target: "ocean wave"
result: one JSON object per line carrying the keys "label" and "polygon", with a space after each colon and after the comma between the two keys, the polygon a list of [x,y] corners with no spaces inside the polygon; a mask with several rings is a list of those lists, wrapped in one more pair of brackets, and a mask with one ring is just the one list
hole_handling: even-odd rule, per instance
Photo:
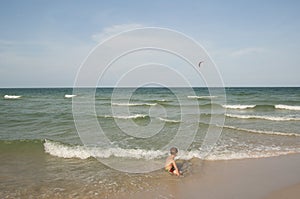
{"label": "ocean wave", "polygon": [[137,114],[133,115],[126,116],[118,115],[110,116],[112,115],[107,115],[101,116],[107,118],[123,119],[132,119],[145,118],[149,117],[148,115],[140,114]]}
{"label": "ocean wave", "polygon": [[255,105],[222,105],[223,108],[232,109],[247,109],[254,108],[257,106]]}
{"label": "ocean wave", "polygon": [[75,95],[69,94],[65,94],[65,96],[63,97],[68,98],[72,98],[77,96]]}
{"label": "ocean wave", "polygon": [[98,147],[94,147],[78,146],[80,145],[73,146],[60,143],[48,140],[45,140],[44,147],[45,152],[51,154],[49,155],[65,158],[73,158],[86,159],[91,157],[98,158],[104,158],[117,157],[126,158],[145,159],[149,160],[151,159],[160,158],[167,155],[167,152],[164,152],[157,150],[131,149],[116,148],[112,148],[106,149]]}
{"label": "ocean wave", "polygon": [[282,150],[284,151],[279,150],[276,148],[273,149],[275,150],[257,151],[252,151],[232,152],[230,154],[230,152],[218,154],[210,154],[210,155],[206,157],[206,160],[216,161],[225,160],[234,160],[249,159],[253,159],[266,158],[279,156],[283,155],[294,154],[300,153],[300,150],[298,149]]}
{"label": "ocean wave", "polygon": [[187,98],[192,99],[208,99],[217,98],[217,96],[187,96]]}
{"label": "ocean wave", "polygon": [[112,103],[112,105],[117,106],[154,106],[158,104],[156,103]]}
{"label": "ocean wave", "polygon": [[171,102],[173,100],[160,99],[156,100],[152,100],[155,102]]}
{"label": "ocean wave", "polygon": [[259,130],[247,129],[231,126],[223,126],[223,128],[231,129],[233,130],[244,131],[249,133],[262,134],[270,135],[283,136],[289,136],[300,137],[300,134],[294,133],[287,133],[283,132],[269,131]]}
{"label": "ocean wave", "polygon": [[280,105],[275,105],[275,108],[279,109],[294,110],[299,111],[300,110],[300,106],[296,106],[286,105],[278,104]]}
{"label": "ocean wave", "polygon": [[[184,151],[180,153],[178,158],[181,159],[189,160],[193,158],[197,158],[212,161],[232,160],[247,159],[252,159],[265,158],[278,156],[283,155],[293,154],[300,153],[300,148],[288,147],[273,146],[269,146],[259,145],[254,147],[251,145],[244,144],[246,145],[242,149],[236,150],[238,149],[231,149],[226,147],[228,146],[219,145],[221,146],[215,146],[213,150],[206,156],[203,156],[203,153],[201,149],[197,150],[188,151]],[[224,151],[224,147],[226,148]]]}
{"label": "ocean wave", "polygon": [[4,95],[4,99],[19,99],[23,96],[16,95]]}
{"label": "ocean wave", "polygon": [[266,105],[268,104],[264,105],[243,105],[237,104],[239,105],[222,105],[223,108],[230,109],[273,109],[276,107],[273,105]]}
{"label": "ocean wave", "polygon": [[260,119],[264,120],[279,121],[300,121],[300,118],[287,117],[283,117],[267,116],[251,115],[241,115],[229,114],[225,114],[225,116],[233,118],[244,119]]}
{"label": "ocean wave", "polygon": [[256,104],[255,109],[262,110],[271,110],[275,109],[275,106],[273,105],[267,104],[263,104],[261,105],[257,105]]}
{"label": "ocean wave", "polygon": [[164,99],[149,99],[146,101],[157,104],[158,102],[158,104],[163,103],[163,104],[168,102],[172,102],[174,100]]}
{"label": "ocean wave", "polygon": [[[97,158],[109,158],[113,157],[126,158],[143,159],[148,160],[155,159],[159,159],[167,157],[168,151],[155,150],[135,149],[112,148],[106,149],[99,147],[89,147],[77,145],[69,145],[49,140],[45,140],[44,144],[44,151],[50,155],[62,158],[76,158],[80,159]],[[276,146],[272,146],[268,147],[264,146],[260,147],[258,146],[257,148],[245,149],[242,151],[232,151],[228,150],[224,151],[213,150],[208,156],[204,156],[204,154],[201,149],[188,151],[184,151],[180,150],[177,158],[184,160],[190,160],[195,158],[214,161],[223,160],[245,159],[254,158],[260,158],[277,156],[296,153],[300,153],[300,149],[296,148],[281,148]]]}
{"label": "ocean wave", "polygon": [[182,121],[178,120],[175,120],[167,119],[159,117],[158,119],[165,122],[172,123],[179,123]]}
{"label": "ocean wave", "polygon": [[219,104],[215,103],[207,103],[205,104],[200,104],[199,106],[202,108],[213,108],[211,107],[223,109],[223,106]]}

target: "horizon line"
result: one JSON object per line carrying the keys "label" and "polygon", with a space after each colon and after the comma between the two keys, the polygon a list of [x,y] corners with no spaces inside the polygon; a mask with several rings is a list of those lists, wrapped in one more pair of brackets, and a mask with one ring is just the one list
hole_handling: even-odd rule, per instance
{"label": "horizon line", "polygon": [[218,87],[210,86],[212,87],[198,86],[187,87],[179,86],[171,86],[167,87],[157,86],[142,87],[128,86],[123,86],[119,87],[109,86],[96,87],[88,86],[77,87],[67,86],[58,86],[46,87],[48,86],[42,87],[0,87],[0,89],[52,89],[59,88],[64,89],[85,88],[90,88],[88,89],[95,88],[108,88],[112,89],[119,88],[299,88],[300,86],[294,86],[288,85],[290,86],[230,86]]}

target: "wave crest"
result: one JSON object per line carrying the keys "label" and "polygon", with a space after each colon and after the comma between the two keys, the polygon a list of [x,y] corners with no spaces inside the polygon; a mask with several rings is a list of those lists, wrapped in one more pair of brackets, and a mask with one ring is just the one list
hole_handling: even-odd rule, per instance
{"label": "wave crest", "polygon": [[151,159],[160,158],[166,155],[168,153],[157,150],[132,149],[114,148],[112,148],[106,149],[98,147],[94,147],[78,146],[80,145],[74,146],[68,145],[48,140],[45,140],[44,147],[45,152],[51,154],[49,155],[65,158],[73,158],[86,159],[91,157],[98,158],[109,158],[113,156],[116,157],[130,158],[141,159]]}
{"label": "wave crest", "polygon": [[65,97],[66,98],[71,98],[76,97],[76,95],[70,94],[65,94],[64,98]]}
{"label": "wave crest", "polygon": [[172,123],[179,123],[182,121],[178,120],[175,120],[167,119],[159,117],[158,119],[165,122]]}
{"label": "wave crest", "polygon": [[232,109],[247,109],[254,108],[257,106],[255,105],[222,105],[223,108]]}
{"label": "wave crest", "polygon": [[300,111],[300,106],[296,106],[286,105],[278,104],[280,105],[275,105],[275,108],[279,109],[294,110]]}
{"label": "wave crest", "polygon": [[294,133],[277,132],[273,131],[256,130],[251,129],[247,129],[231,126],[223,126],[223,128],[226,128],[234,130],[243,131],[250,133],[263,134],[269,135],[286,136],[291,136],[300,137],[300,134]]}
{"label": "wave crest", "polygon": [[267,116],[251,115],[242,115],[228,114],[224,114],[228,117],[242,119],[260,119],[264,120],[279,121],[300,121],[300,118],[287,117],[283,117]]}
{"label": "wave crest", "polygon": [[124,119],[134,119],[145,118],[149,117],[148,115],[140,114],[137,114],[133,115],[126,116],[118,115],[114,116],[108,115],[103,116],[106,118]]}
{"label": "wave crest", "polygon": [[[124,158],[145,159],[147,160],[164,158],[168,155],[168,151],[152,150],[138,149],[134,149],[112,148],[106,149],[98,147],[74,146],[48,140],[45,140],[44,145],[44,151],[50,155],[62,158],[77,158],[81,159],[96,158],[106,158],[117,157]],[[250,149],[236,152],[230,150],[212,151],[209,155],[204,158],[201,149],[197,150],[185,151],[179,151],[178,159],[189,160],[195,158],[209,160],[213,161],[224,160],[244,159],[253,158],[259,158],[276,156],[296,153],[300,153],[300,150],[296,148],[265,147],[264,147],[263,148],[259,147],[256,149]]]}
{"label": "wave crest", "polygon": [[13,95],[4,95],[4,99],[18,99],[22,97],[23,96]]}
{"label": "wave crest", "polygon": [[112,103],[112,105],[117,106],[154,106],[158,104],[156,103]]}
{"label": "wave crest", "polygon": [[187,98],[192,99],[208,99],[217,98],[217,96],[187,96]]}

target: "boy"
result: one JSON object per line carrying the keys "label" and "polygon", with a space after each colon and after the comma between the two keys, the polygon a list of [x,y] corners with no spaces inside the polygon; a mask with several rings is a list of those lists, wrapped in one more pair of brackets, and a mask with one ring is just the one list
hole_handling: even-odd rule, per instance
{"label": "boy", "polygon": [[170,156],[166,159],[165,170],[170,173],[173,174],[177,175],[178,177],[180,174],[180,173],[174,159],[178,152],[178,149],[174,147],[173,146],[170,150]]}

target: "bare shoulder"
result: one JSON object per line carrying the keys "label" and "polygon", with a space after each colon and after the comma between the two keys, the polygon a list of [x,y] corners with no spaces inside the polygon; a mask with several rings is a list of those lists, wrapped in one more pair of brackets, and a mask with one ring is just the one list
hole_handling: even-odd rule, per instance
{"label": "bare shoulder", "polygon": [[166,161],[165,166],[168,166],[175,163],[174,159],[170,156],[168,157],[167,157]]}

